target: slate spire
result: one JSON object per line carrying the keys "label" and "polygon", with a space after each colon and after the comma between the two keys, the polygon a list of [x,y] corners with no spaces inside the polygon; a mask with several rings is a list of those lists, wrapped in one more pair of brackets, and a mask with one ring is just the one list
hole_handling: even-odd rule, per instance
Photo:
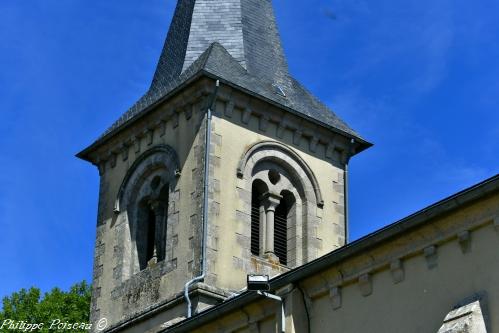
{"label": "slate spire", "polygon": [[276,23],[271,0],[178,0],[173,18],[151,86],[153,90],[171,80],[176,78],[194,62],[213,42],[218,42],[247,70],[249,74],[269,82],[287,86],[288,78],[288,69]]}
{"label": "slate spire", "polygon": [[361,143],[364,150],[372,144],[363,139],[333,112],[290,75],[278,31],[271,0],[178,0],[168,34],[150,87],[144,95],[131,107],[89,148],[96,146],[134,120],[168,95],[197,75],[210,75],[223,80],[227,84],[244,89],[254,95],[272,102],[294,114],[338,132]]}

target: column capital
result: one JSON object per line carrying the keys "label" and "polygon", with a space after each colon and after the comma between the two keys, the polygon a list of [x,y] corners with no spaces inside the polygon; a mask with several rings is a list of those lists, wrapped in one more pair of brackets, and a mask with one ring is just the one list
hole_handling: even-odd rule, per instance
{"label": "column capital", "polygon": [[149,204],[151,208],[154,212],[156,216],[164,216],[165,214],[166,204],[160,200],[151,200],[149,203]]}
{"label": "column capital", "polygon": [[275,193],[269,192],[265,192],[260,198],[262,202],[264,205],[266,211],[275,211],[275,208],[279,205],[282,198],[282,196]]}

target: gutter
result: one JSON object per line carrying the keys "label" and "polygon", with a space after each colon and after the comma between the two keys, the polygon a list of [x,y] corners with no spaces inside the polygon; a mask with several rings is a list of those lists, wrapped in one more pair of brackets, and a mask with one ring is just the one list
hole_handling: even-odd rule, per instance
{"label": "gutter", "polygon": [[346,157],[345,161],[344,178],[344,219],[345,241],[345,245],[347,245],[349,241],[349,224],[350,220],[349,211],[349,164],[351,157],[355,155],[355,145],[356,143],[354,138],[350,140],[349,150]]}
{"label": "gutter", "polygon": [[349,167],[348,162],[345,163],[344,174],[344,230],[345,236],[344,245],[347,245],[349,242],[349,197],[348,193],[349,189]]}
{"label": "gutter", "polygon": [[187,302],[187,318],[192,317],[192,303],[189,296],[189,288],[193,283],[204,281],[207,270],[207,257],[206,259],[207,248],[208,210],[209,184],[210,149],[211,141],[211,128],[212,112],[216,99],[220,83],[218,79],[210,102],[207,109],[206,116],[205,152],[204,165],[204,192],[203,215],[203,224],[202,247],[202,254],[201,258],[202,262],[202,267],[201,274],[186,283],[184,289],[184,296]]}

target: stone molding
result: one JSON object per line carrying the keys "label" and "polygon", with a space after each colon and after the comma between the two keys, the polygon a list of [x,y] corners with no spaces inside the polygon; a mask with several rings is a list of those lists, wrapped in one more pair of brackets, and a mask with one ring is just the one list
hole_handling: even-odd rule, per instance
{"label": "stone molding", "polygon": [[[108,169],[116,167],[116,156],[121,155],[127,157],[131,148],[138,154],[143,146],[149,146],[153,144],[155,135],[162,138],[170,126],[172,130],[178,129],[180,114],[184,114],[186,120],[190,120],[195,112],[203,113],[213,89],[211,79],[202,79],[187,87],[184,91],[158,103],[134,122],[104,141],[94,148],[90,146],[83,156],[97,166],[101,175]],[[345,136],[291,114],[287,111],[226,85],[222,85],[217,96],[217,100],[222,108],[216,107],[215,114],[224,114],[227,119],[231,119],[236,109],[241,113],[241,124],[248,124],[252,116],[259,119],[259,129],[264,132],[267,130],[269,122],[277,124],[277,137],[282,138],[285,130],[293,131],[294,140],[299,143],[303,138],[309,141],[308,147],[311,154],[317,154],[319,145],[323,147],[324,154],[323,158],[336,163],[345,164],[354,150],[349,149],[350,143]]]}
{"label": "stone molding", "polygon": [[152,162],[145,164],[145,161],[153,155],[158,154],[164,155],[166,159],[162,159],[161,161],[164,165],[169,167],[170,179],[174,178],[181,173],[179,159],[174,149],[168,145],[158,145],[148,150],[138,157],[127,171],[118,192],[113,211],[117,214],[121,212],[121,203],[123,200],[126,193],[126,188],[129,187],[129,183],[133,176],[139,174],[143,174],[146,170],[151,168],[153,165],[158,163],[158,161]]}
{"label": "stone molding", "polygon": [[223,115],[227,118],[232,118],[237,109],[240,114],[239,121],[244,125],[249,123],[251,117],[256,118],[259,123],[258,127],[260,131],[267,132],[269,122],[276,124],[276,131],[275,136],[281,140],[284,136],[284,132],[288,130],[292,132],[293,144],[299,146],[303,139],[308,141],[307,147],[311,154],[317,155],[318,147],[322,145],[324,153],[323,158],[345,164],[351,156],[357,152],[351,148],[350,141],[346,136],[302,118],[269,103],[225,85],[220,88],[217,99],[220,103],[221,109],[217,110],[218,114]]}
{"label": "stone molding", "polygon": [[211,95],[213,89],[209,84],[210,80],[206,79],[200,80],[189,86],[182,92],[163,100],[139,117],[138,119],[121,130],[108,139],[99,143],[96,147],[90,146],[84,158],[90,161],[99,168],[100,175],[104,174],[107,169],[116,167],[116,156],[121,155],[127,155],[130,149],[139,154],[144,146],[151,146],[154,142],[155,136],[162,137],[169,128],[177,131],[178,127],[180,114],[184,114],[186,120],[192,119],[194,113],[204,113],[207,101],[207,97]]}
{"label": "stone molding", "polygon": [[405,278],[405,271],[403,265],[403,263],[401,259],[395,259],[397,260],[393,260],[390,264],[390,268],[391,274],[393,281],[395,284],[403,282]]}
{"label": "stone molding", "polygon": [[[424,258],[428,269],[433,270],[438,263],[438,246],[450,242],[455,242],[460,245],[461,241],[457,235],[462,233],[454,229],[459,229],[459,226],[449,227],[454,230],[447,231],[443,228],[437,233],[427,236],[424,243],[418,243],[417,239],[412,247],[406,248],[393,249],[383,257],[375,259],[371,255],[369,260],[363,264],[349,265],[354,268],[347,272],[341,268],[345,265],[341,264],[336,268],[320,275],[327,282],[310,287],[309,293],[312,300],[330,294],[331,286],[340,287],[358,283],[360,288],[366,288],[359,285],[366,282],[365,274],[369,274],[371,278],[379,272],[389,269],[392,275],[393,283],[402,283],[406,279],[405,275],[404,262],[405,258],[410,258],[418,255]],[[480,219],[466,222],[469,235],[468,241],[470,242],[467,246],[471,246],[471,242],[474,230],[489,226],[494,227],[493,220],[490,216]],[[373,291],[376,283],[372,283]],[[460,246],[459,251],[464,255]],[[398,242],[399,246],[404,242]],[[360,280],[363,275],[364,279]]]}
{"label": "stone molding", "polygon": [[[251,221],[250,217],[252,184],[255,179],[262,180],[270,188],[278,186],[279,191],[286,190],[293,194],[296,201],[296,211],[291,220],[291,225],[287,227],[290,234],[288,242],[288,266],[293,267],[301,265],[316,258],[322,244],[317,234],[317,227],[321,220],[322,205],[318,204],[317,199],[322,200],[322,196],[315,176],[304,160],[295,152],[282,143],[266,140],[254,144],[243,154],[239,164],[238,174],[241,181],[237,189],[242,205],[236,213],[236,219],[241,225],[243,232],[237,236],[243,249],[242,261],[253,262],[249,246],[244,245],[250,241],[250,231]],[[272,184],[269,179],[259,179],[260,173],[268,168],[279,170],[285,177],[276,185]],[[241,266],[240,261],[237,266]],[[274,275],[272,271],[269,275]]]}
{"label": "stone molding", "polygon": [[[290,157],[304,170],[307,177],[311,182],[317,206],[323,208],[324,203],[319,184],[314,173],[307,164],[294,150],[282,143],[268,140],[269,141],[261,141],[254,144],[243,154],[237,168],[237,176],[242,179],[246,176],[247,170],[252,169],[251,167],[255,164],[250,162],[251,157],[257,152],[263,150],[274,150],[283,152],[286,155]],[[260,162],[267,159],[272,159],[272,154],[258,161]],[[253,165],[248,166],[249,162]]]}

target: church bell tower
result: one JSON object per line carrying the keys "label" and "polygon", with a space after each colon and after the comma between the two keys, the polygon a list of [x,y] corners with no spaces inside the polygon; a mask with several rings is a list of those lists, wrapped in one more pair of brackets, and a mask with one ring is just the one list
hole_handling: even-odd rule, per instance
{"label": "church bell tower", "polygon": [[93,278],[91,319],[94,324],[101,318],[107,318],[109,332],[155,332],[168,323],[180,320],[221,302],[246,286],[246,274],[258,273],[276,276],[313,260],[345,244],[347,239],[346,208],[346,171],[350,157],[371,146],[290,75],[277,28],[271,0],[179,0],[167,36],[150,88],[133,106],[92,144],[77,156],[99,167],[100,184]]}

